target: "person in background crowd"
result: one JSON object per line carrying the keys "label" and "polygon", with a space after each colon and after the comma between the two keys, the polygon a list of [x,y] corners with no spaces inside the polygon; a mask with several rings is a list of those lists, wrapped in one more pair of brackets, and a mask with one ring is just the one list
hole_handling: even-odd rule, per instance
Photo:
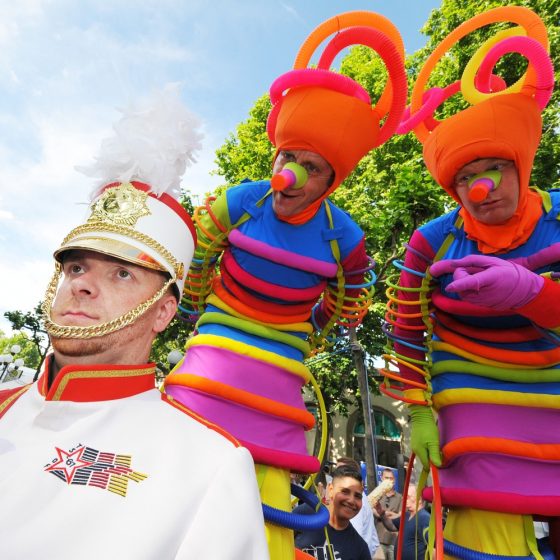
{"label": "person in background crowd", "polygon": [[[305,531],[296,533],[295,541],[296,547],[317,560],[328,560],[332,558],[339,560],[372,560],[367,544],[352,525],[351,521],[359,512],[362,506],[363,485],[360,471],[349,465],[343,465],[334,469],[332,473],[332,481],[327,487],[328,507],[330,515],[328,524],[325,528],[309,531]],[[312,514],[313,510],[309,505],[304,504],[295,508],[294,512]]]}
{"label": "person in background crowd", "polygon": [[[364,492],[362,502],[362,507],[356,516],[350,520],[355,529],[366,542],[372,558],[379,546],[379,540],[377,531],[375,526],[372,509],[368,501]],[[345,465],[353,468],[359,472],[361,471],[359,463],[354,459],[347,457],[341,457],[337,460],[336,467]]]}
{"label": "person in background crowd", "polygon": [[[430,519],[430,515],[424,508],[424,502],[420,499],[417,504],[417,486],[410,484],[408,490],[406,503],[405,524],[403,530],[400,526],[400,517],[394,517],[394,515],[389,515],[379,501],[376,506],[376,513],[386,529],[396,535],[399,530],[403,531],[403,548],[401,558],[403,560],[416,560],[424,558],[428,540],[427,535]],[[398,554],[398,546],[395,549],[395,558]]]}
{"label": "person in background crowd", "polygon": [[[394,487],[385,493],[379,501],[384,511],[384,515],[390,519],[393,519],[400,516],[402,505],[402,495],[394,489],[395,479],[393,471],[389,468],[385,468],[382,472],[380,482],[387,481],[392,481]],[[394,532],[387,529],[382,521],[379,517],[377,510],[373,508],[373,514],[375,517],[375,525],[385,560],[395,560],[394,549],[397,537]]]}

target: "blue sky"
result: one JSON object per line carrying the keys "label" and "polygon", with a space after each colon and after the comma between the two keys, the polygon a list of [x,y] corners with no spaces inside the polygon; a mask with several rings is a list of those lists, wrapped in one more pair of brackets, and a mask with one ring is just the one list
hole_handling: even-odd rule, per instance
{"label": "blue sky", "polygon": [[205,0],[0,0],[0,331],[9,332],[9,323],[2,318],[5,310],[31,310],[42,297],[52,271],[52,253],[69,230],[84,217],[92,180],[77,172],[73,166],[91,163],[101,140],[110,134],[111,125],[120,115],[116,110],[135,98],[145,96],[169,82],[181,82],[184,102],[203,122],[205,139],[197,164],[187,170],[182,185],[194,193],[210,192],[221,180],[211,174],[215,150],[246,116],[257,98],[266,92],[274,78],[289,70],[301,43],[318,24],[334,15],[352,10],[371,10],[390,18],[401,32],[407,52],[412,53],[426,42],[420,31],[431,10],[440,6],[439,0]]}

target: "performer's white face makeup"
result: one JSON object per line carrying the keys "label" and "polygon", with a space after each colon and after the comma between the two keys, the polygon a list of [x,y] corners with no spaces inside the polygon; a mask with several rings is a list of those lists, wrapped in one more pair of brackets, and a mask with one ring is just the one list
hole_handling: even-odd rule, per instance
{"label": "performer's white face makeup", "polygon": [[[460,199],[463,207],[468,211],[471,216],[480,222],[490,225],[496,225],[504,223],[515,214],[519,200],[519,179],[517,170],[513,161],[499,158],[485,158],[471,162],[460,169],[455,175],[453,187]],[[498,188],[490,192],[485,200],[479,203],[473,202],[468,198],[468,180],[473,176],[491,170],[498,170],[503,174]]]}
{"label": "performer's white face makeup", "polygon": [[322,196],[330,186],[334,171],[328,162],[320,155],[314,152],[299,150],[281,150],[274,163],[273,174],[279,173],[288,162],[295,162],[305,168],[308,174],[308,180],[304,186],[298,189],[290,187],[282,191],[275,191],[273,195],[273,208],[275,213],[288,217],[298,214]]}

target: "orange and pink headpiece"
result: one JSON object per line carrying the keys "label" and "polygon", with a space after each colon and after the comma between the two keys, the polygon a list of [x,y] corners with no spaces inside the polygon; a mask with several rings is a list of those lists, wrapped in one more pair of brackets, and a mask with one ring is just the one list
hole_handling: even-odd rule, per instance
{"label": "orange and pink headpiece", "polygon": [[[276,79],[270,89],[272,107],[267,124],[268,136],[278,152],[282,150],[305,150],[317,153],[327,160],[334,170],[334,181],[326,193],[302,213],[287,220],[296,223],[306,221],[316,212],[322,201],[339,186],[368,152],[388,140],[394,133],[401,119],[406,104],[407,86],[404,64],[404,46],[398,30],[387,18],[372,12],[359,11],[344,13],[325,21],[312,32],[299,50],[292,70]],[[383,93],[374,106],[368,93],[356,80],[330,70],[330,65],[341,50],[352,45],[365,45],[378,53],[387,67],[388,79]],[[333,37],[324,49],[315,68],[308,67],[312,56],[320,44],[334,32]]]}
{"label": "orange and pink headpiece", "polygon": [[[465,165],[478,159],[497,157],[514,161],[519,175],[520,190],[517,211],[507,223],[496,226],[486,226],[478,222],[462,208],[461,213],[465,221],[465,229],[471,238],[477,240],[482,252],[497,252],[521,244],[527,237],[540,213],[540,198],[528,189],[533,161],[540,142],[542,125],[541,112],[550,100],[554,85],[554,71],[548,52],[549,47],[546,27],[541,19],[529,9],[517,6],[507,6],[489,10],[463,23],[450,33],[428,57],[417,78],[412,91],[410,104],[397,132],[403,134],[412,130],[422,144],[425,164],[433,177],[457,202],[461,202],[453,186],[455,174]],[[464,69],[460,79],[444,87],[426,87],[433,70],[443,57],[458,41],[473,31],[488,25],[501,22],[510,22],[516,26],[500,30],[478,48]],[[508,53],[519,53],[528,60],[527,72],[509,87],[500,76],[493,73],[497,62]],[[442,121],[436,119],[433,114],[441,104],[458,93],[472,106]],[[499,183],[499,177],[484,176],[482,183],[470,182],[470,201],[481,202]]]}

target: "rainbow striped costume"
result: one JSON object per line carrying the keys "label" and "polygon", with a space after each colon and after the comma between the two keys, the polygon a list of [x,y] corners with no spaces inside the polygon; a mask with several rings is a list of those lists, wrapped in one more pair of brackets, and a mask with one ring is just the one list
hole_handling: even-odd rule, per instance
{"label": "rainbow striped costume", "polygon": [[[290,512],[289,472],[312,473],[320,469],[318,459],[307,453],[305,431],[314,427],[314,417],[306,410],[301,391],[312,375],[302,361],[325,339],[335,323],[358,324],[369,306],[369,289],[362,287],[370,261],[365,253],[363,233],[347,214],[325,199],[316,215],[302,225],[292,225],[278,219],[273,211],[269,180],[231,187],[214,202],[195,212],[198,242],[182,305],[189,315],[203,311],[198,320],[196,335],[188,341],[185,359],[166,379],[165,391],[204,418],[225,428],[250,450],[256,463],[267,467],[256,469],[264,503]],[[290,531],[286,552],[272,555],[278,558],[293,558],[293,538]],[[215,275],[215,267],[221,254],[220,275]],[[265,491],[267,483],[275,496]]]}
{"label": "rainbow striped costume", "polygon": [[[461,301],[457,295],[445,291],[451,275],[442,276],[438,286],[432,282],[428,270],[431,263],[443,259],[455,259],[478,253],[476,242],[467,239],[457,210],[432,221],[415,232],[408,245],[405,261],[396,263],[401,270],[399,282],[390,288],[387,319],[392,328],[387,329],[389,344],[386,359],[386,390],[395,396],[394,390],[413,389],[420,395],[437,411],[443,463],[440,473],[442,503],[451,508],[469,508],[527,516],[560,516],[560,300],[558,296],[560,273],[560,191],[539,192],[543,200],[543,214],[527,242],[518,248],[495,256],[514,261],[545,277],[545,287],[534,302],[522,308],[523,314],[498,312]],[[391,364],[399,367],[398,374],[388,368]],[[466,543],[474,536],[465,536]]]}

